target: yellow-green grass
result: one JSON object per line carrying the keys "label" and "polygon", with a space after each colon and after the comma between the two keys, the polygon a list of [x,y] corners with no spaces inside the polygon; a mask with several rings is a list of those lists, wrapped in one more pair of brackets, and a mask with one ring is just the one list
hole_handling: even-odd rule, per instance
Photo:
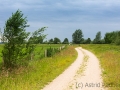
{"label": "yellow-green grass", "polygon": [[120,46],[110,45],[104,45],[100,44],[102,45],[97,44],[95,45],[92,44],[88,45],[81,45],[82,47],[91,51],[97,56],[100,61],[101,66],[102,70],[103,81],[104,83],[103,82],[104,87],[108,89],[109,90],[120,90]]}
{"label": "yellow-green grass", "polygon": [[69,66],[73,63],[77,56],[77,52],[75,50],[73,46],[68,46],[67,48],[63,50],[59,53],[58,53],[52,57],[48,58],[44,58],[41,60],[32,60],[29,64],[29,66],[25,68],[26,67],[21,67],[18,69],[14,70],[10,73],[6,71],[2,71],[2,73],[0,75],[0,90],[39,90],[43,88],[44,86],[50,82],[60,74]]}

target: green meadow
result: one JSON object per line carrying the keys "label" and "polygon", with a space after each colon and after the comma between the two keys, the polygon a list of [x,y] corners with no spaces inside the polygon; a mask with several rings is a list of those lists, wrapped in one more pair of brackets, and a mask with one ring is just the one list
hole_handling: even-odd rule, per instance
{"label": "green meadow", "polygon": [[90,45],[81,45],[82,47],[86,49],[91,51],[92,52],[97,56],[100,61],[100,63],[102,70],[103,83],[104,87],[108,89],[109,90],[120,90],[120,46],[112,45],[96,44],[97,45],[93,44],[88,44]]}
{"label": "green meadow", "polygon": [[[38,45],[34,53],[35,54],[34,59],[30,61],[28,66],[26,67],[20,67],[16,69],[15,69],[10,72],[7,70],[2,69],[2,71],[0,73],[0,90],[39,90],[43,88],[44,86],[50,82],[56,77],[60,74],[69,66],[73,63],[77,56],[77,52],[75,51],[75,47],[73,46],[68,46],[64,49],[57,53],[51,57],[47,57],[41,58],[37,55],[43,53],[46,48],[53,47],[57,48],[64,45],[58,44],[60,45]],[[1,48],[2,50],[2,45]]]}
{"label": "green meadow", "polygon": [[41,59],[45,57],[45,50],[47,50],[49,48],[59,49],[61,47],[65,45],[61,44],[39,44],[41,45],[38,44],[35,49],[33,53],[33,60],[36,60]]}
{"label": "green meadow", "polygon": [[[75,51],[75,47],[78,45],[72,46],[66,46],[66,48],[57,53],[51,57],[44,57],[44,51],[48,48],[58,48],[64,45],[60,44],[50,44],[52,45],[46,44],[40,44],[42,45],[37,45],[37,46],[34,52],[33,51],[34,56],[32,60],[30,61],[28,66],[26,67],[20,67],[10,72],[7,70],[1,69],[0,74],[0,90],[39,90],[43,88],[44,86],[50,82],[56,77],[60,74],[71,64],[72,64],[77,57],[77,52]],[[104,87],[108,89],[109,90],[119,90],[120,88],[120,51],[120,47],[115,45],[99,44],[82,44],[80,46],[92,52],[97,56],[100,61],[100,64],[102,72],[103,82]],[[0,51],[2,51],[3,45],[0,45]],[[2,63],[2,57],[0,57],[0,63]],[[2,55],[1,52],[0,55]]]}
{"label": "green meadow", "polygon": [[[32,54],[33,60],[36,60],[41,59],[45,57],[45,50],[47,50],[47,48],[51,48],[49,47],[58,49],[63,46],[65,45],[62,44],[39,44],[34,47],[36,47],[33,53],[32,52],[33,56]],[[2,53],[1,53],[4,45],[2,43],[0,46],[0,62],[2,62]]]}

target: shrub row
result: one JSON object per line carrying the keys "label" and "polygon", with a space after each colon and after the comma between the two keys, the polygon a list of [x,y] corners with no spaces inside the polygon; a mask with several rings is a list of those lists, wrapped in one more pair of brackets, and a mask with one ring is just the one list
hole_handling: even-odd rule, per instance
{"label": "shrub row", "polygon": [[51,57],[55,54],[61,51],[62,48],[61,47],[59,48],[53,48],[49,47],[51,48],[47,48],[46,52],[47,56],[46,54],[47,57]]}

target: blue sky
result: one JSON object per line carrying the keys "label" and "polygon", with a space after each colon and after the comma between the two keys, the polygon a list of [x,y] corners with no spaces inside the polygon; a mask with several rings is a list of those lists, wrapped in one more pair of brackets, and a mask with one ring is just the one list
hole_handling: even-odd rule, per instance
{"label": "blue sky", "polygon": [[77,29],[81,29],[83,31],[84,37],[86,39],[90,37],[92,39],[94,39],[97,32],[100,31],[101,31],[103,37],[105,33],[108,32],[116,30],[120,30],[120,0],[0,0],[0,7],[1,5],[0,12],[0,27],[3,31],[3,27],[5,26],[5,22],[16,10],[20,9],[24,14],[24,16],[27,16],[28,22],[28,23],[30,26],[31,27],[27,28],[27,31],[32,32],[40,28],[45,26],[49,28],[44,32],[49,35],[47,37],[48,40],[52,38],[57,37],[61,39],[63,41],[64,38],[68,38],[71,42],[72,40],[72,36],[73,32]]}

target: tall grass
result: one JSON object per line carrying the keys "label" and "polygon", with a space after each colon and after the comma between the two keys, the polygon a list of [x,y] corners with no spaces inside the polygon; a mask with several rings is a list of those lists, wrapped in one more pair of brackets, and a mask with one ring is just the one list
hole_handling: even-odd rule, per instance
{"label": "tall grass", "polygon": [[31,59],[36,60],[41,59],[45,57],[45,50],[46,50],[51,47],[52,48],[56,48],[54,49],[58,48],[57,49],[61,47],[62,46],[64,45],[62,44],[39,44],[41,45],[38,44],[35,49],[33,53],[31,54],[33,54],[33,58]]}
{"label": "tall grass", "polygon": [[100,62],[102,69],[102,74],[104,83],[104,87],[108,89],[109,90],[120,90],[120,46],[110,45],[81,45],[82,47],[91,51],[96,55],[97,55],[97,56],[100,61]]}
{"label": "tall grass", "polygon": [[2,54],[3,46],[5,45],[1,44],[0,45],[0,64],[2,61]]}
{"label": "tall grass", "polygon": [[75,50],[73,46],[69,46],[69,47],[63,50],[59,53],[58,53],[52,57],[48,58],[44,58],[41,60],[31,60],[28,67],[24,68],[26,67],[21,67],[17,69],[12,71],[13,72],[3,71],[0,73],[0,90],[39,90],[43,88],[44,86],[50,82],[56,77],[60,74],[75,60],[77,56],[77,52]]}

